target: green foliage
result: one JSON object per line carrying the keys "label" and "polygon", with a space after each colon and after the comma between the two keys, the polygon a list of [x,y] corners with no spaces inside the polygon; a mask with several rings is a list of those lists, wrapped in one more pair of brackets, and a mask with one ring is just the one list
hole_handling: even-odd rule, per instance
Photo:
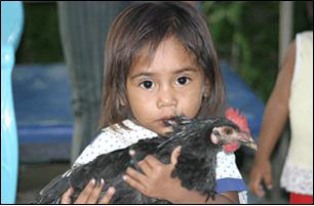
{"label": "green foliage", "polygon": [[[262,2],[252,1],[205,1],[202,5],[203,12],[208,24],[214,42],[220,58],[228,61],[233,69],[246,81],[262,100],[267,100],[274,85],[278,71],[279,17],[279,1],[273,1]],[[304,2],[294,2],[294,29],[293,34],[310,28],[307,19]]]}
{"label": "green foliage", "polygon": [[31,3],[23,2],[24,12],[24,28],[20,46],[17,52],[17,63],[43,63],[60,62],[64,61],[63,58],[62,48],[59,31],[57,11],[56,3]]}
{"label": "green foliage", "polygon": [[214,40],[219,55],[221,59],[226,59],[230,64],[232,69],[238,72],[256,92],[263,100],[266,100],[274,83],[275,77],[277,70],[278,21],[278,2],[247,2],[242,1],[230,2],[212,1],[203,3],[203,10]]}

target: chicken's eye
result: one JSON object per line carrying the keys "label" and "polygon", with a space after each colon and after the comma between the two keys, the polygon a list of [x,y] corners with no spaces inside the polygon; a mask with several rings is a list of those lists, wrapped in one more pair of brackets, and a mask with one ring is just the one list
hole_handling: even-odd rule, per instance
{"label": "chicken's eye", "polygon": [[233,131],[231,128],[227,128],[223,131],[225,131],[225,134],[230,135],[234,132]]}

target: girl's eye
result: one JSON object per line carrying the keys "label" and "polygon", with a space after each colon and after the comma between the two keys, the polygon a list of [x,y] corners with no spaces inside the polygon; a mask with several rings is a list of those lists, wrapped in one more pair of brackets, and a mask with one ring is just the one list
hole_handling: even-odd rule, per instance
{"label": "girl's eye", "polygon": [[153,82],[151,81],[145,80],[147,81],[143,81],[140,85],[142,87],[146,89],[149,89],[153,87]]}
{"label": "girl's eye", "polygon": [[180,85],[184,85],[186,84],[191,80],[187,77],[180,77],[177,79],[177,83]]}

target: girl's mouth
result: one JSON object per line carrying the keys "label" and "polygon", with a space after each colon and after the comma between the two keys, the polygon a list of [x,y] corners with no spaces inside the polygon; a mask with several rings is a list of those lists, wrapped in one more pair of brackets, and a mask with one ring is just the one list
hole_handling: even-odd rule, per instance
{"label": "girl's mouth", "polygon": [[175,124],[176,122],[175,118],[173,115],[172,117],[162,118],[161,120],[165,127],[169,127]]}

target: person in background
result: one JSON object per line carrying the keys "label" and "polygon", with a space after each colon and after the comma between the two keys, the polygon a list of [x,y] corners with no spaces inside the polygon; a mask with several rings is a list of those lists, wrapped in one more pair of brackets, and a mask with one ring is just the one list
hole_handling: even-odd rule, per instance
{"label": "person in background", "polygon": [[296,35],[296,40],[292,42],[284,59],[272,93],[267,103],[264,115],[259,139],[258,150],[256,154],[255,161],[250,174],[250,188],[255,195],[262,197],[265,193],[262,186],[263,182],[269,190],[272,186],[271,155],[289,116],[290,117],[291,133],[291,142],[281,178],[281,186],[285,188],[290,194],[290,204],[313,204],[313,31],[309,31],[300,33]]}
{"label": "person in background", "polygon": [[72,96],[72,107],[74,119],[71,158],[72,163],[97,133],[100,114],[102,90],[102,83],[104,59],[103,54],[105,42],[110,25],[118,13],[126,7],[129,3],[128,1],[108,1],[104,2],[94,1],[57,1],[59,22],[60,32],[63,50],[66,66],[69,72]]}

